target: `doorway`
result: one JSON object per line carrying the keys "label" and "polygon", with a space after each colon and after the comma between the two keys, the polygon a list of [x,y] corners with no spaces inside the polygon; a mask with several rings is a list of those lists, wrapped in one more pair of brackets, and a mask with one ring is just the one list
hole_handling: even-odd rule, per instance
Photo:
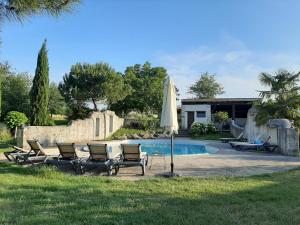
{"label": "doorway", "polygon": [[188,115],[187,122],[188,123],[187,126],[188,124],[187,129],[190,129],[191,126],[194,121],[195,117],[194,119],[194,111],[190,112],[187,112]]}

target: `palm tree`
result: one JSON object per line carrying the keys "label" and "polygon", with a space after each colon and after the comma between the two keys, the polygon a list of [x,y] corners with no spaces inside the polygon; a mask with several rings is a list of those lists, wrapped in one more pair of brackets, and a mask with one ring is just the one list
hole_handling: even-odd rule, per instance
{"label": "palm tree", "polygon": [[41,14],[45,13],[54,16],[58,16],[62,12],[71,10],[73,5],[79,3],[81,0],[0,0],[0,21],[9,20],[16,20],[21,21],[30,16],[37,14]]}
{"label": "palm tree", "polygon": [[256,121],[258,124],[262,124],[266,123],[269,119],[281,118],[285,118],[294,121],[295,125],[299,127],[300,125],[300,89],[299,84],[300,72],[296,73],[290,72],[286,70],[279,70],[273,75],[266,73],[260,73],[259,79],[262,85],[269,87],[269,90],[265,91],[260,91],[260,96],[263,99],[255,105],[258,109],[258,113],[256,117]]}

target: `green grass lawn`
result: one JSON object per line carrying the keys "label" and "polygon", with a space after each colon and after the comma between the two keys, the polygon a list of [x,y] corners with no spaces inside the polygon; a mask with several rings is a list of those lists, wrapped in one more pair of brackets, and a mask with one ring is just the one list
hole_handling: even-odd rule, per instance
{"label": "green grass lawn", "polygon": [[224,132],[222,133],[206,134],[204,134],[200,136],[196,137],[192,137],[193,139],[200,140],[219,140],[221,138],[229,138],[233,136],[228,132]]}
{"label": "green grass lawn", "polygon": [[66,119],[56,119],[58,120],[54,120],[55,127],[56,126],[68,125],[69,121]]}
{"label": "green grass lawn", "polygon": [[11,140],[1,141],[0,139],[0,153],[2,153],[6,151],[12,150],[13,149],[9,146],[15,144],[14,141],[15,140]]}
{"label": "green grass lawn", "polygon": [[53,224],[57,225],[78,224],[195,224],[231,225],[235,224],[246,225],[250,224],[271,225],[279,225],[300,224],[300,170],[296,170],[272,175],[236,178],[224,177],[204,179],[190,178],[163,179],[157,178],[135,181],[128,181],[105,177],[89,176],[76,176],[60,172],[50,167],[44,167],[35,169],[15,166],[11,164],[0,163],[0,224],[24,224],[28,225],[37,224]]}
{"label": "green grass lawn", "polygon": [[69,122],[66,116],[64,115],[52,115],[51,119],[53,120],[55,126],[68,125]]}

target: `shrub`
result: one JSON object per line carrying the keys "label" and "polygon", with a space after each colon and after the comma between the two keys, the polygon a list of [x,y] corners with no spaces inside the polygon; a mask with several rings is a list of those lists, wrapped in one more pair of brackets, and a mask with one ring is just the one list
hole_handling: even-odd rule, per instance
{"label": "shrub", "polygon": [[88,118],[92,110],[90,109],[85,105],[81,105],[81,106],[73,104],[67,110],[68,120],[72,120],[83,119]]}
{"label": "shrub", "polygon": [[206,132],[209,134],[216,133],[217,132],[217,128],[216,127],[213,123],[210,123],[206,125]]}
{"label": "shrub", "polygon": [[10,111],[6,116],[4,120],[6,124],[9,128],[13,129],[17,127],[19,127],[27,123],[28,121],[28,119],[24,113],[19,112],[15,111]]}
{"label": "shrub", "polygon": [[202,134],[205,134],[206,132],[206,125],[204,123],[198,122],[194,122],[191,127],[190,129],[190,133],[194,136],[198,136]]}
{"label": "shrub", "polygon": [[227,121],[229,117],[228,113],[226,112],[219,111],[218,113],[217,111],[214,115],[215,121],[218,122],[222,123]]}
{"label": "shrub", "polygon": [[132,120],[127,126],[127,128],[135,129],[148,130],[157,130],[155,129],[159,128],[159,119],[157,115],[155,114],[148,114],[130,113],[127,118],[131,120]]}
{"label": "shrub", "polygon": [[109,140],[116,140],[120,138],[125,135],[128,136],[126,135],[131,135],[135,134],[140,135],[145,133],[145,131],[138,129],[131,129],[125,128],[121,128],[114,133],[108,138],[106,139]]}
{"label": "shrub", "polygon": [[0,127],[0,141],[6,141],[11,139],[12,138],[11,134],[7,128],[5,127]]}
{"label": "shrub", "polygon": [[229,119],[229,116],[227,112],[226,112],[218,111],[220,112],[216,112],[214,115],[215,122],[218,122],[220,125],[219,129],[222,131],[223,126],[225,122]]}
{"label": "shrub", "polygon": [[194,122],[191,127],[189,132],[193,135],[191,136],[199,136],[205,134],[209,134],[216,133],[217,130],[214,124],[212,123],[205,124],[200,122]]}

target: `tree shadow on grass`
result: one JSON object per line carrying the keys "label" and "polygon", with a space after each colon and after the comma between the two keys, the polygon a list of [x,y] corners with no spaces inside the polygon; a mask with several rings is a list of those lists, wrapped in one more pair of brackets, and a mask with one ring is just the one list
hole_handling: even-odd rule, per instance
{"label": "tree shadow on grass", "polygon": [[[29,176],[22,176],[32,173],[32,168],[16,168],[10,165],[5,166],[1,163],[0,168],[5,167],[5,171],[0,171],[0,220],[0,224],[53,224],[57,225],[64,224],[177,224],[242,224],[300,224],[299,206],[300,202],[300,185],[297,181],[300,177],[300,171],[296,170],[285,174],[257,176],[248,178],[225,178],[203,179],[180,178],[174,179],[156,179],[133,182],[125,181],[116,181],[108,178],[72,176],[66,175],[50,169],[41,168]],[[4,179],[5,173],[17,175],[10,179]]]}

